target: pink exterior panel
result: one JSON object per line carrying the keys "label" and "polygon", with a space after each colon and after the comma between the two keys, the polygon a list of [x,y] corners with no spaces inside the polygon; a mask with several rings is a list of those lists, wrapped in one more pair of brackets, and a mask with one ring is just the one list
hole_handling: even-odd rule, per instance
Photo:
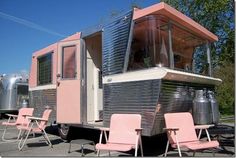
{"label": "pink exterior panel", "polygon": [[[37,87],[37,58],[50,52],[53,52],[52,61],[52,84],[56,84],[56,80],[57,66],[58,63],[57,58],[58,52],[57,54],[58,48],[58,43],[59,42],[55,43],[33,53],[31,66],[29,80],[29,88],[33,88]],[[60,41],[66,42],[64,41],[71,41],[80,39],[81,32],[78,32]]]}
{"label": "pink exterior panel", "polygon": [[199,24],[185,15],[168,5],[163,2],[159,3],[143,9],[135,9],[134,12],[133,18],[134,20],[138,19],[147,15],[154,14],[159,14],[164,15],[174,21],[185,27],[199,36],[200,36],[207,39],[212,42],[218,40],[218,37]]}
{"label": "pink exterior panel", "polygon": [[78,32],[60,41],[66,42],[64,41],[69,41],[76,40],[80,39],[81,33],[82,32]]}
{"label": "pink exterior panel", "polygon": [[48,53],[53,52],[52,57],[52,84],[56,84],[56,78],[57,62],[57,43],[53,44],[47,47],[35,52],[32,57],[31,70],[30,69],[29,84],[29,88],[32,88],[37,87],[37,58]]}
{"label": "pink exterior panel", "polygon": [[[74,41],[59,42],[58,45],[58,63],[57,74],[60,74],[60,77],[58,77],[57,82],[57,122],[60,123],[69,123],[76,124],[80,123],[80,94],[80,45],[80,41],[78,40],[72,40]],[[62,66],[63,68],[62,61],[62,56],[63,48],[70,46],[76,46],[75,52],[76,51],[75,57],[76,59],[76,69],[77,75],[75,78],[71,78],[67,79],[68,78],[63,78],[62,71]]]}

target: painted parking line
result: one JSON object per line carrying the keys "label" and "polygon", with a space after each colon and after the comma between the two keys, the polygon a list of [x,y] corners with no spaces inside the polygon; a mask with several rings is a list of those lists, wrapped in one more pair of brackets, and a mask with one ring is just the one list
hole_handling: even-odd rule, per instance
{"label": "painted parking line", "polygon": [[[17,130],[17,128],[7,128],[7,130],[12,130],[13,129]],[[0,129],[0,131],[4,131],[6,129]]]}
{"label": "painted parking line", "polygon": [[[12,141],[0,142],[0,144],[4,144],[9,143],[18,144],[19,140],[17,141]],[[37,140],[43,139],[44,139],[44,138],[40,136],[41,137],[31,138],[27,139],[27,141],[31,141],[35,140],[39,139]],[[49,137],[49,139],[52,138],[60,138],[57,136],[52,135],[47,137]]]}

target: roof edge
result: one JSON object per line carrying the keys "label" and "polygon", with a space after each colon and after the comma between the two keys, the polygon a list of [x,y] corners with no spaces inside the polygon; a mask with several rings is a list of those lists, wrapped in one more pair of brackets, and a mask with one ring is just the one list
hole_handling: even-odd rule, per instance
{"label": "roof edge", "polygon": [[181,21],[182,24],[186,25],[185,27],[196,32],[203,33],[207,39],[208,40],[212,41],[210,42],[218,41],[218,37],[214,34],[198,23],[184,14],[167,4],[163,2],[161,2],[145,8],[138,10],[134,10],[133,19],[134,20],[136,20],[147,15],[151,14],[156,12],[162,14],[160,13],[165,13],[169,15],[169,18],[172,17],[171,19],[174,21],[178,22],[178,20]]}

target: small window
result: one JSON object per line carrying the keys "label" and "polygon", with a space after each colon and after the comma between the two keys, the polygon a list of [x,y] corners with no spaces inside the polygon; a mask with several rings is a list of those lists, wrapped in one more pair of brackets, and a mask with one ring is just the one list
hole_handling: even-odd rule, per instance
{"label": "small window", "polygon": [[76,46],[67,46],[62,48],[62,78],[65,79],[72,79],[76,77],[76,57],[75,59],[76,53]]}
{"label": "small window", "polygon": [[52,83],[52,53],[49,53],[45,55],[38,58],[38,85],[43,85]]}

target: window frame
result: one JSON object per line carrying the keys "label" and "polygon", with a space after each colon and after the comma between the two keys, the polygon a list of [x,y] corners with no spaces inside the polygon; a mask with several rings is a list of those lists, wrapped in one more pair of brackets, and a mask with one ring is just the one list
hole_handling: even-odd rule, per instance
{"label": "window frame", "polygon": [[[55,52],[51,51],[47,53],[37,57],[37,86],[40,86],[49,85],[53,83],[53,53]],[[39,80],[39,73],[40,75],[39,68],[39,59],[47,56],[50,55],[51,57],[51,63],[50,61],[51,65],[50,71],[51,73],[51,78],[50,82],[45,83],[41,84]]]}
{"label": "window frame", "polygon": [[[73,44],[69,45],[65,45],[61,47],[61,80],[76,80],[78,75],[77,72],[78,74],[77,69],[77,65],[78,67],[77,60],[77,46],[76,44]],[[65,48],[68,47],[75,47],[75,56],[74,61],[75,59],[75,66],[74,64],[75,68],[74,70],[75,70],[74,74],[76,75],[72,78],[66,78],[63,76],[64,70],[63,72],[64,64],[64,48]]]}

